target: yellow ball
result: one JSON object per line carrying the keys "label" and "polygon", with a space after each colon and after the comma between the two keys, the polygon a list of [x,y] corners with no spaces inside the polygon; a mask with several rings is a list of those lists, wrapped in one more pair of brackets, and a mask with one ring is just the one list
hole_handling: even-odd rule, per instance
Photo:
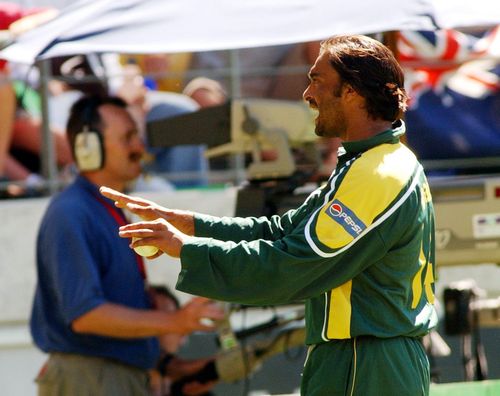
{"label": "yellow ball", "polygon": [[[134,250],[136,253],[144,257],[149,257],[155,255],[158,251],[159,250],[156,246],[152,246],[146,245],[148,246],[143,246],[135,247]],[[133,238],[133,241],[139,240],[141,238]]]}

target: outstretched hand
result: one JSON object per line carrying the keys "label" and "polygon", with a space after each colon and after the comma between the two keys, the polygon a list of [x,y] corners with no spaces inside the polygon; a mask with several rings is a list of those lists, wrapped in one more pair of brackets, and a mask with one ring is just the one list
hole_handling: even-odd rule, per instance
{"label": "outstretched hand", "polygon": [[182,323],[183,327],[185,328],[184,333],[187,334],[196,331],[211,331],[215,329],[214,323],[223,319],[225,315],[224,310],[217,304],[214,301],[204,297],[196,297],[191,300],[175,313],[178,317],[178,323]]}
{"label": "outstretched hand", "polygon": [[104,196],[115,201],[115,205],[120,208],[126,209],[147,221],[152,221],[161,218],[167,221],[184,234],[189,235],[194,235],[194,214],[188,211],[168,209],[159,205],[154,202],[139,197],[135,197],[121,193],[108,187],[102,186],[100,189],[100,193]]}
{"label": "outstretched hand", "polygon": [[161,217],[160,211],[165,209],[153,202],[139,197],[135,197],[127,195],[107,187],[104,186],[99,189],[101,194],[110,199],[115,201],[115,205],[120,208],[129,210],[140,217],[145,220],[154,220]]}
{"label": "outstretched hand", "polygon": [[[125,238],[134,238],[130,245],[131,249],[141,246],[155,246],[161,251],[175,258],[180,257],[181,250],[184,243],[190,237],[180,231],[162,217],[152,221],[145,221],[124,225],[119,228],[119,236]],[[154,255],[147,258],[151,259],[158,257],[161,253],[159,252]]]}

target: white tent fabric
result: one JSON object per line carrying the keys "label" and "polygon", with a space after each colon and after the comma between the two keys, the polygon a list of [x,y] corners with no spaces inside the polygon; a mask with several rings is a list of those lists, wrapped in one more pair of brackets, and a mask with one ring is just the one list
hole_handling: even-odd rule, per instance
{"label": "white tent fabric", "polygon": [[95,52],[152,53],[182,52],[242,48],[318,40],[335,34],[372,33],[396,30],[433,30],[437,28],[445,28],[500,25],[500,0],[353,0],[349,2],[338,0],[204,0],[80,0],[65,8],[57,18],[23,35],[12,45],[0,52],[0,57],[16,62],[32,63],[36,60],[58,56]]}
{"label": "white tent fabric", "polygon": [[[475,27],[492,26],[500,24],[500,1],[496,0],[433,0],[434,8],[435,22],[440,28],[447,29],[461,27]],[[413,30],[408,28],[407,30]]]}
{"label": "white tent fabric", "polygon": [[436,28],[434,14],[433,0],[355,0],[348,2],[337,0],[204,0],[80,0],[62,11],[58,17],[48,23],[22,35],[17,42],[4,50],[0,56],[15,62],[31,63],[36,59],[81,53],[98,52],[145,53],[199,51],[252,47],[316,40],[340,33],[371,33],[401,29],[430,30]]}

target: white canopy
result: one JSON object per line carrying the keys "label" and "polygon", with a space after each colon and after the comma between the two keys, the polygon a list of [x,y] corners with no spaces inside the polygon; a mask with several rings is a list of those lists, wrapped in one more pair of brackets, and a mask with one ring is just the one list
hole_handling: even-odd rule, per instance
{"label": "white canopy", "polygon": [[339,33],[372,33],[396,30],[433,30],[439,27],[490,25],[500,23],[500,1],[490,0],[369,0],[354,0],[347,2],[339,0],[157,0],[80,0],[64,9],[57,18],[19,37],[16,42],[0,52],[1,57],[17,62],[30,63],[37,59],[94,52],[147,53],[158,53],[213,50],[251,47],[317,40]]}

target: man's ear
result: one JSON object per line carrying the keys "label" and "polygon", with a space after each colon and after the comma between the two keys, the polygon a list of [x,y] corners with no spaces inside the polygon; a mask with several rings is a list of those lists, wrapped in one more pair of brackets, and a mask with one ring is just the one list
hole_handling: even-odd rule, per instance
{"label": "man's ear", "polygon": [[344,101],[347,105],[352,106],[355,108],[362,109],[366,109],[366,102],[365,98],[358,93],[350,84],[346,84],[343,91],[342,92],[342,96]]}
{"label": "man's ear", "polygon": [[356,93],[355,89],[353,88],[351,84],[347,83],[343,85],[345,86],[343,87],[347,94],[351,94]]}
{"label": "man's ear", "polygon": [[357,92],[350,84],[347,83],[346,82],[342,88],[342,95],[343,95],[345,99],[352,99],[358,97],[359,95]]}

